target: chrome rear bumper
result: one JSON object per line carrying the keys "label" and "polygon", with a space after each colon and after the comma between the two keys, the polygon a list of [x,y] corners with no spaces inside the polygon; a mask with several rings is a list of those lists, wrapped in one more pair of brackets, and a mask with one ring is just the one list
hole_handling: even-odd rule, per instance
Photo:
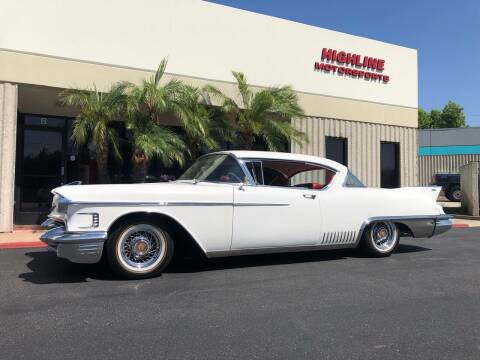
{"label": "chrome rear bumper", "polygon": [[452,227],[452,223],[450,215],[445,217],[443,217],[435,219],[435,226],[431,236],[437,235],[445,232],[451,229]]}
{"label": "chrome rear bumper", "polygon": [[442,214],[443,215],[430,215],[408,216],[398,216],[376,217],[369,218],[362,227],[360,234],[363,234],[364,227],[375,221],[389,221],[405,225],[410,230],[400,234],[403,236],[412,236],[416,238],[428,238],[448,231],[452,226],[451,216]]}
{"label": "chrome rear bumper", "polygon": [[47,244],[50,251],[56,252],[57,256],[76,263],[95,263],[100,261],[102,255],[104,243],[108,237],[107,232],[101,231],[71,232],[66,231],[65,226],[56,226],[57,225],[54,220],[48,219],[42,225],[42,227],[49,230],[40,237],[40,240]]}
{"label": "chrome rear bumper", "polygon": [[452,225],[451,216],[449,215],[439,215],[435,216],[428,216],[409,219],[401,219],[397,222],[405,224],[411,231],[412,235],[416,238],[422,238],[431,237],[445,232],[451,229]]}

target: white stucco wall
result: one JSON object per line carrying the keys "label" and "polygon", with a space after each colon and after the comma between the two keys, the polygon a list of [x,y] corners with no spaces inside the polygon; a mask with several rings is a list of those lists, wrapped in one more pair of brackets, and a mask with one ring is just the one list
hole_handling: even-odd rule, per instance
{"label": "white stucco wall", "polygon": [[[0,0],[0,50],[16,51],[140,69],[154,70],[162,57],[168,57],[170,61],[168,71],[175,74],[221,81],[232,82],[231,69],[244,71],[252,84],[263,86],[291,84],[297,91],[416,108],[417,104],[417,54],[415,50],[284,20],[197,0],[88,0],[76,1],[54,0]],[[313,71],[314,62],[320,60],[323,47],[386,59],[384,74],[390,75],[390,83],[372,82]]]}

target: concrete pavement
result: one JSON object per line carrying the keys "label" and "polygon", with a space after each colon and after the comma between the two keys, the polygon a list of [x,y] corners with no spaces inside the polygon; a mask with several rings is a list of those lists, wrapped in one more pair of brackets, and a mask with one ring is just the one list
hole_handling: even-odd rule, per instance
{"label": "concrete pavement", "polygon": [[332,251],[254,256],[206,260],[178,261],[161,277],[140,281],[118,281],[102,265],[77,265],[57,258],[43,249],[0,250],[0,347],[2,360],[17,359],[163,359],[413,359],[480,359],[480,228],[453,229],[442,236],[421,240],[403,239],[397,253],[387,258],[365,258],[352,251]]}

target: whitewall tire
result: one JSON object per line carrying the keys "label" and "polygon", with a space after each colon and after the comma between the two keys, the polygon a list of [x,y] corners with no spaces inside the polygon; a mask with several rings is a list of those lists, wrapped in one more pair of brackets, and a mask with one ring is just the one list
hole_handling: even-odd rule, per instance
{"label": "whitewall tire", "polygon": [[375,221],[367,227],[364,232],[362,241],[363,249],[370,255],[378,257],[389,256],[395,251],[398,246],[400,237],[399,231],[397,226],[395,223],[386,221]]}
{"label": "whitewall tire", "polygon": [[107,244],[107,258],[110,266],[115,273],[124,278],[133,279],[138,279],[155,276],[159,275],[166,267],[169,263],[173,255],[174,248],[174,244],[172,239],[167,231],[155,225],[148,223],[136,223],[123,226],[113,232],[109,237]]}

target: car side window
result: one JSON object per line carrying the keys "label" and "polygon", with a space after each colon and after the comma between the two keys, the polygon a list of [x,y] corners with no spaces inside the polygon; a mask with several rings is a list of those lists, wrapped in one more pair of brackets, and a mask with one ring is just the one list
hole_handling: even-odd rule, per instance
{"label": "car side window", "polygon": [[319,168],[317,169],[304,171],[294,175],[289,180],[291,186],[298,187],[304,187],[318,190],[322,189],[330,183],[335,173],[333,171],[323,168]]}
{"label": "car side window", "polygon": [[336,172],[316,164],[294,161],[263,159],[265,160],[249,160],[245,161],[247,168],[258,185],[303,188],[318,190],[323,188],[330,183]]}
{"label": "car side window", "polygon": [[365,187],[365,185],[355,176],[349,170],[348,172],[345,181],[344,186],[347,187]]}
{"label": "car side window", "polygon": [[204,179],[207,181],[217,182],[236,183],[241,183],[244,181],[245,175],[243,171],[238,163],[235,159],[230,156],[226,156],[222,162]]}
{"label": "car side window", "polygon": [[252,177],[257,185],[264,185],[264,176],[262,166],[262,162],[260,161],[249,161],[245,163],[247,168],[252,176]]}
{"label": "car side window", "polygon": [[235,158],[229,155],[221,154],[214,154],[208,155],[199,158],[178,180],[190,180],[215,182],[236,183],[242,183],[245,179],[245,173]]}

